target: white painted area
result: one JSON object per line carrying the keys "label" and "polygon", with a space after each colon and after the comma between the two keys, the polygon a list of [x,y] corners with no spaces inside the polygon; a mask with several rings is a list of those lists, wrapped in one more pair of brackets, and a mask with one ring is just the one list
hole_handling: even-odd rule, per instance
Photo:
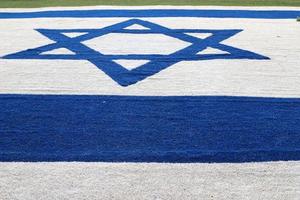
{"label": "white painted area", "polygon": [[95,49],[103,54],[109,55],[110,54],[117,55],[140,54],[158,54],[167,55],[179,50],[190,45],[190,43],[171,37],[161,34],[133,34],[115,33],[111,33],[106,35],[82,42],[84,44],[91,48]]}
{"label": "white painted area", "polygon": [[[0,93],[43,94],[84,94],[127,95],[161,95],[166,96],[179,95],[219,95],[242,96],[289,97],[300,98],[300,36],[299,24],[294,20],[232,19],[192,18],[142,18],[145,20],[175,29],[243,29],[243,31],[222,43],[268,56],[272,60],[222,60],[188,61],[178,63],[136,84],[126,87],[120,86],[95,66],[87,61],[79,60],[10,60],[0,59]],[[128,18],[86,19],[77,19],[68,18],[64,19],[12,19],[0,20],[0,30],[0,57],[12,53],[52,43],[53,42],[33,29],[39,28],[59,29],[100,28],[128,20]],[[136,53],[141,52],[148,48],[148,39],[156,45],[151,51],[161,52],[165,45],[167,49],[173,48],[173,39],[165,43],[159,42],[155,39],[147,38],[147,43],[137,42],[133,45],[127,40],[120,42],[107,43],[106,50],[125,53],[126,48]],[[120,41],[119,35],[113,36]],[[112,42],[112,37],[106,40]]]}
{"label": "white painted area", "polygon": [[139,164],[129,163],[65,163],[0,163],[0,199],[20,199],[25,200],[42,199],[46,200],[61,199],[75,199],[79,200],[87,199],[92,200],[100,199],[155,199],[171,199],[180,200],[184,199],[227,200],[247,200],[258,199],[287,200],[295,200],[299,198],[300,194],[300,162],[281,162],[259,163],[231,164],[180,164],[154,163],[150,164],[144,163]]}
{"label": "white painted area", "polygon": [[77,37],[83,35],[87,33],[85,32],[72,32],[68,33],[62,33],[65,35],[71,38]]}
{"label": "white painted area", "polygon": [[55,49],[50,51],[42,52],[41,55],[74,55],[76,54],[68,49],[64,48],[58,48],[60,49]]}
{"label": "white painted area", "polygon": [[134,60],[118,59],[120,60],[115,60],[113,61],[119,64],[125,68],[129,70],[131,70],[141,66],[149,62],[149,60]]}
{"label": "white painted area", "polygon": [[185,33],[188,35],[202,39],[204,39],[212,35],[211,33]]}
{"label": "white painted area", "polygon": [[149,30],[149,28],[136,24],[135,24],[133,25],[132,25],[128,27],[127,27],[124,29],[131,30]]}
{"label": "white painted area", "polygon": [[222,54],[229,54],[228,52],[224,51],[214,48],[209,47],[205,49],[204,50],[197,53],[199,55],[203,54],[201,55],[210,54],[217,54],[215,55]]}
{"label": "white painted area", "polygon": [[147,9],[205,9],[232,10],[300,10],[299,7],[277,6],[261,6],[257,7],[253,6],[225,6],[227,7],[221,6],[183,6],[161,5],[154,5],[152,6],[95,6],[67,7],[58,7],[60,6],[55,7],[33,8],[1,8],[0,11],[7,12],[27,12],[38,11],[59,10],[91,10],[100,9],[98,10],[107,9],[126,9],[130,10]]}

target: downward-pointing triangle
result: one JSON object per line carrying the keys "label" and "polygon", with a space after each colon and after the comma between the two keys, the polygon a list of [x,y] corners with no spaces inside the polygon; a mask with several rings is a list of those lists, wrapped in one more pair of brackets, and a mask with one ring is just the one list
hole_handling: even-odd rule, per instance
{"label": "downward-pointing triangle", "polygon": [[217,49],[210,47],[208,47],[202,51],[198,52],[197,55],[202,54],[230,54],[228,52]]}
{"label": "downward-pointing triangle", "polygon": [[71,38],[72,38],[86,34],[86,32],[70,32],[68,33],[62,33],[65,35]]}
{"label": "downward-pointing triangle", "polygon": [[65,48],[57,48],[59,49],[55,49],[50,51],[42,52],[41,55],[75,55],[75,53]]}
{"label": "downward-pointing triangle", "polygon": [[130,70],[134,69],[143,65],[149,62],[149,60],[132,60],[121,59],[117,60],[114,60],[114,62],[118,63],[118,64],[127,69]]}

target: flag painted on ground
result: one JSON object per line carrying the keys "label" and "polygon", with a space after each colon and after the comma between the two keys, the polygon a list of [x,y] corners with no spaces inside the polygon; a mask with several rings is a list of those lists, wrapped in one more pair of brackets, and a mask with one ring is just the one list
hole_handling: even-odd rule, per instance
{"label": "flag painted on ground", "polygon": [[237,162],[263,161],[300,160],[300,155],[300,24],[296,22],[296,17],[300,15],[300,10],[228,10],[196,9],[125,9],[59,10],[0,12],[0,161],[89,161],[122,162]]}

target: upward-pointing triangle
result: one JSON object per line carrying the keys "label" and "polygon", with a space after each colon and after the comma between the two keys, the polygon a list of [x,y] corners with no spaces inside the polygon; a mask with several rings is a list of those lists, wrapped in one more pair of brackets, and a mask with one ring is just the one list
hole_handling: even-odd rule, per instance
{"label": "upward-pointing triangle", "polygon": [[143,26],[138,24],[133,24],[135,25],[132,25],[128,27],[127,27],[124,29],[131,30],[149,30],[149,28]]}
{"label": "upward-pointing triangle", "polygon": [[75,55],[75,53],[65,48],[57,48],[59,49],[55,49],[50,51],[42,52],[41,55]]}
{"label": "upward-pointing triangle", "polygon": [[129,70],[131,70],[141,66],[149,62],[149,60],[132,60],[121,59],[117,60],[112,60],[117,63],[123,67]]}
{"label": "upward-pointing triangle", "polygon": [[228,52],[217,49],[211,47],[207,47],[207,48],[197,53],[197,55],[206,54],[216,54],[214,55],[223,54],[229,54]]}
{"label": "upward-pointing triangle", "polygon": [[71,38],[72,38],[86,34],[86,32],[70,32],[68,33],[62,33],[65,35]]}

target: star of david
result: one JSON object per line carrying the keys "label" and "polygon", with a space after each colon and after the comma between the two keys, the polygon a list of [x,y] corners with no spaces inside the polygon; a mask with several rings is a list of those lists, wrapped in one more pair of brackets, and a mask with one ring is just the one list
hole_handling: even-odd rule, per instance
{"label": "star of david", "polygon": [[[54,41],[54,43],[23,51],[4,56],[5,59],[54,59],[77,60],[87,60],[105,73],[121,86],[129,86],[145,79],[179,62],[184,61],[206,60],[219,59],[269,59],[268,57],[252,52],[220,43],[242,31],[239,29],[219,30],[195,29],[171,29],[151,22],[138,19],[131,19],[113,25],[98,29],[67,29],[63,30],[49,29],[35,29],[43,35]],[[181,40],[190,43],[190,45],[168,55],[156,54],[148,54],[110,55],[104,54],[85,45],[82,42],[105,35],[111,33],[150,34],[161,34]],[[113,60],[117,59],[138,60],[148,60],[150,61],[136,68],[129,70]],[[42,53],[61,48],[65,48],[73,52],[74,55],[67,54],[65,55],[48,55]],[[220,50],[227,53],[219,54],[197,54],[209,47]],[[210,33],[209,37],[202,39],[186,33]],[[133,25],[140,25],[147,28],[146,30],[131,30],[126,28]],[[85,33],[75,37],[69,37],[63,33],[79,33]]]}

